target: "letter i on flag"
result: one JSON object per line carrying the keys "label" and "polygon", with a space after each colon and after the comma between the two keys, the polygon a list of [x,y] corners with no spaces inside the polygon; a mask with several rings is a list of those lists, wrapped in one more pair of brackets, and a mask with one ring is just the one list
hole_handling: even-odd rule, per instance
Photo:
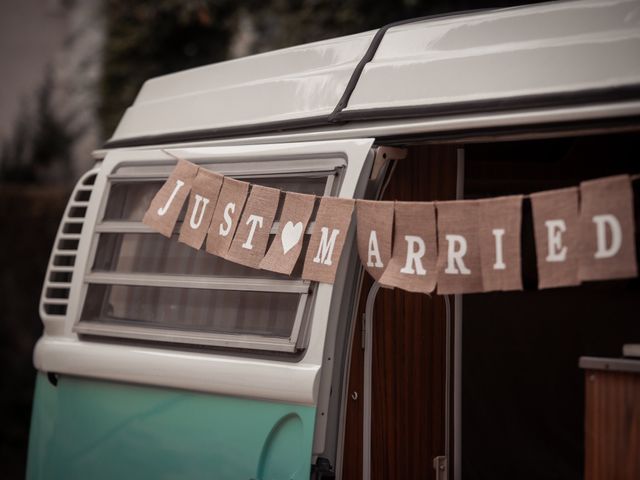
{"label": "letter i on flag", "polygon": [[379,281],[382,285],[389,287],[395,287],[414,292],[430,293],[435,289],[436,281],[436,266],[437,254],[435,204],[431,202],[395,202],[394,211],[394,238],[393,253],[388,265]]}
{"label": "letter i on flag", "polygon": [[379,280],[387,266],[391,257],[392,248],[394,210],[394,201],[377,201],[357,200],[356,205],[357,229],[357,246],[360,259],[365,268],[375,280]]}
{"label": "letter i on flag", "polygon": [[354,200],[331,197],[323,197],[320,202],[312,235],[308,246],[302,275],[304,279],[333,284],[337,269],[350,224],[354,206]]}
{"label": "letter i on flag", "polygon": [[480,248],[483,291],[499,291],[522,290],[521,257],[521,237],[522,207],[523,195],[479,200],[479,219],[478,232]]}
{"label": "letter i on flag", "polygon": [[197,249],[201,248],[209,228],[210,224],[224,177],[221,175],[201,168],[198,172],[193,182],[187,210],[180,232],[179,241]]}
{"label": "letter i on flag", "polygon": [[578,189],[573,187],[562,189],[536,193],[531,195],[538,274],[538,285],[540,289],[563,286],[574,286],[579,284],[578,273]]}
{"label": "letter i on flag", "polygon": [[598,280],[636,277],[637,273],[634,226],[633,193],[630,179],[628,175],[617,176],[582,182],[580,186],[581,197],[580,214],[580,245],[579,278],[583,280]]}
{"label": "letter i on flag", "polygon": [[154,197],[149,208],[143,218],[143,223],[152,228],[156,231],[167,237],[171,237],[177,220],[191,188],[192,183],[200,167],[185,160],[179,160],[175,168],[165,183]]}

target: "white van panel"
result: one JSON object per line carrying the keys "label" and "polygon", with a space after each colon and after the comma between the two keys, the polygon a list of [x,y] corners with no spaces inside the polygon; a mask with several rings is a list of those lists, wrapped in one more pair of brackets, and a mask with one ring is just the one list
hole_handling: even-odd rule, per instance
{"label": "white van panel", "polygon": [[133,137],[207,129],[225,128],[330,115],[342,95],[355,67],[366,51],[375,32],[368,32],[355,35],[304,45],[193,69],[148,80],[143,86],[133,105],[126,111],[111,140],[121,140]]}
{"label": "white van panel", "polygon": [[366,65],[344,112],[409,107],[436,107],[446,105],[448,110],[455,110],[455,105],[478,101],[510,100],[547,94],[561,95],[598,90],[640,86],[640,2],[636,0],[582,0],[569,2],[554,2],[408,24],[391,28],[386,33],[372,61]]}
{"label": "white van panel", "polygon": [[[310,323],[309,341],[301,361],[264,359],[254,356],[226,355],[218,351],[182,351],[158,345],[122,343],[114,344],[83,340],[72,330],[81,314],[84,295],[87,287],[85,276],[91,269],[90,260],[95,233],[110,174],[116,166],[148,164],[154,162],[175,163],[176,156],[196,162],[204,160],[222,160],[226,162],[271,161],[281,170],[288,160],[294,170],[296,159],[336,156],[347,160],[342,176],[338,196],[346,198],[358,198],[364,194],[364,186],[373,162],[372,148],[373,138],[337,141],[242,146],[136,150],[119,150],[111,152],[106,156],[96,177],[93,195],[88,207],[74,267],[66,316],[57,321],[64,323],[53,328],[47,328],[35,348],[34,364],[40,371],[143,384],[312,405],[317,405],[321,366],[329,377],[332,363],[324,360],[326,333],[329,322],[337,319],[343,283],[351,280],[344,277],[344,268],[339,269],[336,285],[318,284]],[[349,264],[347,248],[341,266]]]}

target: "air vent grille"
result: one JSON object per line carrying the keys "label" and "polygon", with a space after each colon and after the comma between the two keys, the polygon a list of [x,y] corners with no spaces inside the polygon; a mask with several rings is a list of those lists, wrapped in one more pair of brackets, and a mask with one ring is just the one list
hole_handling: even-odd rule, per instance
{"label": "air vent grille", "polygon": [[79,244],[87,210],[97,175],[97,170],[91,170],[82,177],[77,184],[66,207],[54,244],[45,279],[40,304],[40,315],[44,319],[64,318],[67,312],[72,279]]}

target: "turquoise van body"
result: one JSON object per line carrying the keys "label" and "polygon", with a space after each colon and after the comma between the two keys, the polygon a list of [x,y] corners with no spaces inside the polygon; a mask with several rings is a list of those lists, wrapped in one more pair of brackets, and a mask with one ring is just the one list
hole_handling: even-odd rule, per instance
{"label": "turquoise van body", "polygon": [[43,374],[39,374],[36,383],[36,401],[32,418],[27,479],[85,479],[106,480],[132,478],[141,479],[195,479],[212,478],[222,480],[253,479],[258,480],[309,479],[315,408],[311,407],[101,381],[59,376],[56,386]]}
{"label": "turquoise van body", "polygon": [[[585,131],[640,118],[640,29],[639,0],[573,0],[403,22],[368,32],[205,66],[148,80],[104,147],[94,152],[96,164],[77,184],[62,219],[48,267],[39,307],[44,329],[33,354],[37,376],[30,437],[27,479],[43,479],[308,479],[317,469],[341,479],[348,402],[360,402],[363,478],[370,478],[372,319],[357,317],[363,273],[357,254],[352,221],[333,285],[244,268],[179,243],[155,233],[141,221],[147,207],[180,158],[230,177],[293,192],[356,199],[379,199],[404,149],[440,141],[455,146],[466,141]],[[451,444],[453,461],[460,462],[460,328],[454,328],[454,370],[446,366],[454,413],[445,414],[447,453]],[[351,349],[362,348],[366,373],[361,390],[348,390]],[[362,329],[363,345],[352,345],[358,329]],[[456,465],[450,478],[459,478],[461,469]]]}

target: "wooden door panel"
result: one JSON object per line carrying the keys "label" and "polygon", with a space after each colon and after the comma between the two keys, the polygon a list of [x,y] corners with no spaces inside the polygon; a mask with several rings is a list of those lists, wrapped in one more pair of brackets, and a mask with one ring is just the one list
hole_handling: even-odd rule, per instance
{"label": "wooden door panel", "polygon": [[[372,392],[372,479],[434,479],[432,459],[445,453],[445,380],[446,330],[444,297],[411,293],[400,290],[380,289],[374,307],[373,367]],[[407,158],[399,161],[383,198],[388,200],[421,201],[455,199],[456,177],[456,149],[449,146],[411,147]],[[362,479],[362,398],[364,357],[361,326],[357,325],[354,335],[351,360],[343,462],[343,480]],[[362,320],[367,295],[372,283],[371,277],[366,274],[361,292],[357,319]],[[351,396],[353,392],[357,392],[357,400]]]}

